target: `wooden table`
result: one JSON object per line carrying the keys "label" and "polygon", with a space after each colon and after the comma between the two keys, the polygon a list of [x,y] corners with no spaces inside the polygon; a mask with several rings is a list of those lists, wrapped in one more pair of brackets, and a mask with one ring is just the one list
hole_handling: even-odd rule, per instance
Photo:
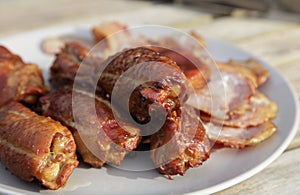
{"label": "wooden table", "polygon": [[[31,29],[45,27],[58,24],[68,24],[95,23],[95,21],[112,20],[116,20],[130,24],[155,24],[168,25],[174,27],[186,29],[194,29],[202,34],[221,39],[232,43],[251,52],[260,57],[278,69],[291,82],[299,97],[300,93],[300,24],[299,26],[300,16],[296,15],[292,16],[278,12],[271,12],[261,17],[246,17],[244,12],[237,10],[231,16],[215,17],[211,14],[205,13],[193,8],[184,7],[179,5],[165,5],[142,1],[106,0],[66,0],[62,1],[46,0],[40,1],[30,0],[24,1],[18,0],[6,1],[0,0],[0,36],[4,36],[22,32]],[[259,194],[263,193],[278,194],[290,194],[294,192],[300,192],[300,133],[299,132],[286,150],[281,156],[265,169],[256,175],[241,183],[215,194],[231,194],[235,193],[248,194]],[[279,20],[275,18],[282,18],[285,20]]]}

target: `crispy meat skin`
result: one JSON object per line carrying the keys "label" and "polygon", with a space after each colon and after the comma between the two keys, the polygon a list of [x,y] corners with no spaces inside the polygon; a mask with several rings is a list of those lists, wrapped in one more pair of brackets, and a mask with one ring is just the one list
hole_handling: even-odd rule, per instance
{"label": "crispy meat skin", "polygon": [[189,108],[185,111],[187,111],[185,116],[180,123],[180,118],[178,113],[172,112],[173,117],[168,117],[164,125],[160,131],[153,135],[152,134],[150,143],[151,151],[151,157],[158,171],[163,174],[169,175],[176,175],[178,174],[183,175],[188,168],[192,167],[196,167],[200,165],[209,158],[210,152],[210,144],[204,128],[199,119],[195,115],[195,113],[189,111],[194,108]]}
{"label": "crispy meat skin", "polygon": [[[81,62],[88,53],[88,49],[87,49],[79,44],[74,42],[70,42],[72,43],[67,43],[60,53],[57,54],[54,62],[50,69],[50,81],[54,88],[60,88],[69,85],[73,85],[74,79]],[[86,67],[89,68],[89,66]]]}
{"label": "crispy meat skin", "polygon": [[28,64],[24,63],[20,57],[12,53],[4,47],[0,45],[0,106],[11,100],[18,101],[23,101],[29,104],[34,104],[39,96],[43,95],[46,91],[41,71],[37,65],[33,64]]}
{"label": "crispy meat skin", "polygon": [[59,123],[47,117],[37,115],[21,104],[16,102],[11,102],[0,107],[0,159],[5,166],[15,175],[26,181],[32,181],[36,178],[44,187],[51,189],[57,189],[60,187],[66,182],[73,170],[78,164],[75,153],[76,147],[74,140],[70,131]]}
{"label": "crispy meat skin", "polygon": [[[73,91],[73,96],[74,94],[80,99],[76,103],[77,109],[79,107],[84,116],[84,118],[79,119],[83,121],[81,124],[76,124],[74,120],[72,105],[72,91],[68,90],[59,90],[40,98],[42,114],[46,116],[49,116],[61,122],[72,130],[76,141],[78,150],[85,162],[95,167],[101,167],[105,161],[114,163],[115,164],[120,164],[124,157],[127,151],[130,151],[136,148],[140,140],[139,129],[126,125],[131,130],[130,132],[120,127],[115,120],[111,109],[109,103],[99,98],[95,99],[95,100],[84,92],[77,91]],[[78,129],[85,133],[91,133],[91,135],[97,135],[95,131],[103,130],[106,135],[100,136],[92,139],[91,142],[97,143],[99,142],[101,146],[97,146],[101,159],[99,159],[91,152],[87,148],[80,137],[78,131]],[[100,126],[96,126],[97,130],[92,124],[96,124],[92,115],[92,111],[85,107],[87,101],[95,101],[96,116]],[[106,138],[106,136],[113,141],[112,142]]]}

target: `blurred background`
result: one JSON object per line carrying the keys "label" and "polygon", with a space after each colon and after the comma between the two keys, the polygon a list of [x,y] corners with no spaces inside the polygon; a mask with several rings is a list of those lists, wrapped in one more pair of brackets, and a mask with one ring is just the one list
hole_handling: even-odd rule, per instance
{"label": "blurred background", "polygon": [[[91,18],[100,19],[106,18],[120,20],[123,16],[121,13],[135,14],[146,20],[141,20],[142,23],[159,23],[160,19],[175,17],[179,18],[176,14],[172,15],[167,15],[171,12],[164,12],[164,8],[171,7],[178,10],[177,14],[184,15],[207,16],[211,19],[230,16],[239,17],[252,17],[266,18],[274,20],[300,22],[300,4],[298,0],[143,0],[80,0],[0,0],[0,35],[11,33],[23,30],[67,22],[81,22]],[[157,8],[160,16],[156,22],[154,18],[150,22],[148,18],[140,11],[148,7]],[[208,18],[203,17],[203,20]]]}

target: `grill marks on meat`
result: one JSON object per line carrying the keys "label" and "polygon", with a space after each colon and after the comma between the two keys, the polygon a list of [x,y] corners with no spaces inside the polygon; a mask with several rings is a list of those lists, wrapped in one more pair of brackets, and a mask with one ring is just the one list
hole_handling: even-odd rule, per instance
{"label": "grill marks on meat", "polygon": [[20,57],[12,53],[4,47],[0,45],[0,106],[11,100],[18,101],[22,101],[28,104],[34,104],[39,96],[43,95],[47,90],[44,83],[41,71],[37,65],[33,64],[28,64],[24,63]]}
{"label": "grill marks on meat", "polygon": [[[78,152],[82,155],[83,161],[95,167],[101,167],[106,162],[110,162],[119,165],[125,156],[126,152],[136,148],[140,140],[140,133],[138,129],[128,124],[126,126],[126,130],[121,128],[115,120],[111,109],[109,103],[99,98],[94,99],[90,94],[77,90],[73,92],[69,90],[59,90],[40,99],[41,109],[43,115],[51,117],[61,122],[72,130],[77,144]],[[74,110],[72,107],[72,94],[76,95],[75,106],[81,112],[80,117],[80,122],[76,121],[73,114]],[[86,106],[87,102],[95,102],[95,109],[97,116],[94,116],[92,109]],[[85,141],[89,139],[89,146],[86,146],[79,135],[78,131],[81,131],[81,136],[85,136]]]}
{"label": "grill marks on meat", "polygon": [[77,167],[78,163],[75,152],[76,150],[76,146],[71,133],[68,129],[50,118],[37,115],[21,104],[16,102],[11,102],[0,107],[0,159],[5,166],[15,175],[26,181],[32,181],[36,179],[44,186],[50,189],[57,189],[65,183],[75,167]]}

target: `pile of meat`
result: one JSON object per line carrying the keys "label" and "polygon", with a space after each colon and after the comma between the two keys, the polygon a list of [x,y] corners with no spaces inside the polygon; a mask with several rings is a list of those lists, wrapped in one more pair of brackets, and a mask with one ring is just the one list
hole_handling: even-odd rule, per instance
{"label": "pile of meat", "polygon": [[[143,144],[149,146],[153,163],[159,172],[170,177],[178,174],[183,175],[187,169],[199,166],[209,158],[211,148],[215,143],[227,147],[241,148],[256,144],[268,138],[277,130],[271,119],[276,116],[277,106],[257,89],[268,79],[268,72],[258,61],[251,59],[244,61],[230,61],[226,63],[217,62],[216,67],[212,68],[211,61],[201,57],[194,52],[192,47],[187,47],[170,36],[159,40],[145,38],[148,46],[138,47],[128,47],[117,53],[108,56],[116,47],[117,40],[105,39],[108,35],[120,30],[126,31],[125,36],[134,43],[134,39],[125,25],[114,22],[95,27],[92,31],[96,41],[106,41],[101,56],[90,54],[87,45],[72,41],[59,42],[59,48],[47,48],[56,52],[56,58],[50,69],[51,92],[44,84],[40,69],[35,64],[27,64],[3,47],[0,47],[0,129],[0,160],[15,175],[27,181],[39,180],[48,189],[57,189],[64,184],[78,163],[75,152],[81,156],[83,161],[94,167],[101,167],[106,163],[120,165],[127,154]],[[121,75],[140,64],[148,64],[146,75],[159,70],[165,76],[151,81],[141,82],[138,78],[130,76],[125,79]],[[150,114],[156,112],[159,107],[164,109],[163,125],[152,135],[143,136],[145,131],[141,126],[153,120],[161,120]],[[123,88],[117,89],[119,96],[116,105],[112,105],[114,91],[118,81],[123,78]],[[203,46],[206,42],[195,32],[189,34]],[[134,87],[129,99],[124,100],[127,90]],[[136,122],[132,124],[125,114],[126,109],[130,111],[130,117]],[[160,42],[170,45],[168,49],[159,47]],[[217,80],[219,74],[223,78]]]}

